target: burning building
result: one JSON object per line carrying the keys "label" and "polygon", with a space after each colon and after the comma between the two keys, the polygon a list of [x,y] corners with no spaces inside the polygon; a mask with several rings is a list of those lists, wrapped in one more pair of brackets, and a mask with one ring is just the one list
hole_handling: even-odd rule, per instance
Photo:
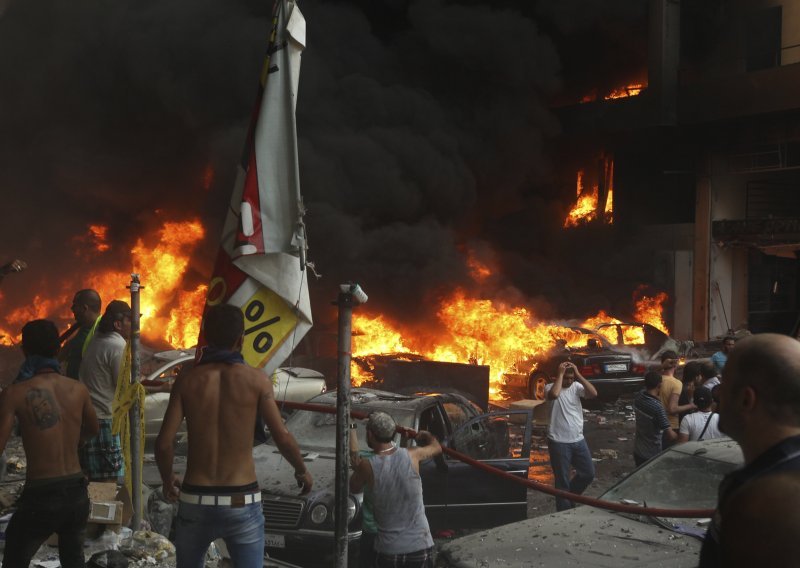
{"label": "burning building", "polygon": [[[800,240],[798,111],[800,14],[796,1],[678,2],[650,0],[643,27],[647,30],[647,81],[633,81],[637,88],[620,88],[620,97],[595,92],[557,111],[565,130],[554,156],[572,166],[562,173],[564,187],[578,175],[578,203],[591,202],[584,222],[602,222],[604,185],[610,202],[613,188],[613,219],[616,229],[648,245],[654,260],[650,281],[672,297],[668,324],[676,336],[703,341],[746,326],[751,332],[772,331],[796,334],[800,310],[798,254]],[[611,156],[613,175],[597,156]],[[564,224],[573,227],[575,206]],[[587,170],[596,172],[592,183],[585,182]]]}

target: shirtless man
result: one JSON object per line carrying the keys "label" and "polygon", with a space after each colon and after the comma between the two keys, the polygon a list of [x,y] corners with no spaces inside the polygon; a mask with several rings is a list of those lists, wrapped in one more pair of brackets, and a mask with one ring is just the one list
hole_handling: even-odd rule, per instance
{"label": "shirtless man", "polygon": [[[244,320],[242,310],[231,305],[221,304],[209,308],[204,323],[204,331],[208,346],[201,349],[200,356],[194,368],[176,379],[156,444],[156,459],[162,479],[164,496],[170,501],[180,500],[175,540],[178,568],[201,568],[209,543],[219,538],[224,538],[235,567],[262,567],[264,552],[264,520],[252,453],[253,437],[257,414],[264,419],[280,452],[295,469],[295,477],[304,494],[310,491],[313,483],[294,438],[284,425],[275,401],[271,382],[265,372],[246,366],[240,352],[243,338]],[[186,472],[182,483],[173,472],[174,438],[185,416],[189,440]]]}
{"label": "shirtless man", "polygon": [[[12,432],[14,417],[18,420],[27,461],[26,482],[15,512],[7,528],[3,568],[27,568],[33,555],[51,534],[58,533],[60,565],[69,568],[84,566],[83,544],[89,509],[87,484],[79,463],[78,446],[98,433],[99,424],[85,386],[76,381],[68,380],[51,367],[43,367],[31,378],[8,387],[0,395],[0,449],[4,449]],[[22,328],[22,347],[26,357],[53,358],[59,350],[58,332],[54,324],[46,320],[34,320]]]}

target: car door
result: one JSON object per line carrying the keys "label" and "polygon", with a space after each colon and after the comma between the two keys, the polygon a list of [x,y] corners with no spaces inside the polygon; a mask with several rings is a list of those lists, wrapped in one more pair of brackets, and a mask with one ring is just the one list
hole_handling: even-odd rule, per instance
{"label": "car door", "polygon": [[[445,524],[439,528],[483,528],[525,519],[527,515],[527,487],[457,460],[445,455],[446,475],[446,493]],[[482,463],[526,480],[530,463],[532,423],[532,413],[528,410],[515,410],[489,413],[472,418],[456,429],[446,441],[445,445]]]}

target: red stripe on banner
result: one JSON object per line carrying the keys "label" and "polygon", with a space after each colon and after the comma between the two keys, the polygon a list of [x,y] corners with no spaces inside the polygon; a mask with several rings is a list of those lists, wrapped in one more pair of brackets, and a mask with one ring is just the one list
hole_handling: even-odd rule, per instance
{"label": "red stripe on banner", "polygon": [[[208,290],[206,300],[203,310],[201,322],[205,320],[206,312],[210,306],[227,302],[230,297],[235,293],[249,276],[232,263],[231,259],[224,249],[220,248],[215,264]],[[197,344],[198,348],[196,353],[200,353],[200,347],[206,345],[204,338],[202,322]]]}

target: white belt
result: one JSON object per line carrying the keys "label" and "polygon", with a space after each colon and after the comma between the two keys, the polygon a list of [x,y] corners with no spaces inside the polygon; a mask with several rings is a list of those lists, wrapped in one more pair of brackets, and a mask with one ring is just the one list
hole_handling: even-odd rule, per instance
{"label": "white belt", "polygon": [[261,496],[261,492],[244,494],[240,493],[232,495],[198,495],[181,492],[179,496],[179,501],[189,504],[200,505],[223,506],[242,506],[260,502]]}

